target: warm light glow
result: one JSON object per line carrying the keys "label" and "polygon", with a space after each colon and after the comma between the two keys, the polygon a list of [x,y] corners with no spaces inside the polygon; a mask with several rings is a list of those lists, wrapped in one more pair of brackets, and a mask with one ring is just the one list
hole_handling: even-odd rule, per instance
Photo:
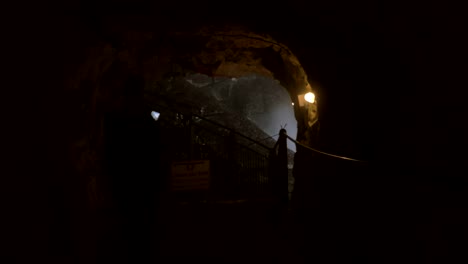
{"label": "warm light glow", "polygon": [[160,114],[161,113],[154,111],[153,111],[152,110],[151,115],[156,122],[159,118]]}
{"label": "warm light glow", "polygon": [[305,94],[304,98],[307,102],[312,103],[316,102],[315,101],[315,95],[311,92],[309,92]]}
{"label": "warm light glow", "polygon": [[294,103],[292,101],[292,106],[294,106]]}

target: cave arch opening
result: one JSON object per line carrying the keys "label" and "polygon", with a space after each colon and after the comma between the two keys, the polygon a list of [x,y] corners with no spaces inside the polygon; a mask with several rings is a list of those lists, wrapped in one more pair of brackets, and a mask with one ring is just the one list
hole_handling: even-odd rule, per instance
{"label": "cave arch opening", "polygon": [[[152,101],[149,103],[165,104],[164,100],[178,103],[171,107],[183,106],[188,107],[196,114],[214,121],[237,131],[245,133],[254,140],[272,143],[278,139],[278,131],[283,127],[287,129],[290,136],[296,139],[297,131],[297,123],[294,113],[294,104],[291,100],[287,90],[276,80],[270,77],[253,73],[235,77],[220,76],[212,77],[199,73],[192,73],[185,76],[169,77],[164,80],[159,85],[151,87],[147,92],[151,94]],[[289,144],[289,150],[296,151],[295,144]],[[232,122],[233,118],[237,122]]]}
{"label": "cave arch opening", "polygon": [[[281,126],[287,124],[286,128],[290,136],[297,137],[297,141],[307,145],[311,142],[310,132],[318,118],[316,104],[309,104],[307,108],[302,105],[301,98],[308,92],[314,92],[298,59],[283,45],[279,44],[270,37],[243,30],[238,31],[232,30],[225,32],[214,32],[208,30],[196,33],[190,32],[174,32],[162,37],[155,32],[119,32],[121,41],[126,45],[115,45],[104,40],[99,45],[89,48],[74,76],[70,81],[69,90],[78,95],[89,99],[85,105],[77,105],[76,109],[83,109],[83,116],[88,116],[89,120],[84,119],[76,124],[76,132],[80,134],[80,139],[71,144],[83,147],[75,148],[77,152],[92,152],[95,158],[84,161],[89,168],[100,168],[107,166],[102,162],[106,157],[106,142],[110,137],[105,127],[106,115],[120,113],[124,107],[128,91],[125,92],[128,80],[133,78],[136,86],[142,87],[145,98],[154,90],[170,87],[185,87],[185,92],[197,92],[197,88],[192,77],[205,77],[209,82],[220,85],[219,89],[211,94],[212,98],[218,97],[220,100],[206,100],[210,102],[221,102],[227,90],[222,87],[222,79],[234,87],[234,78],[238,83],[245,82],[244,89],[237,91],[248,97],[250,93],[259,93],[263,96],[249,96],[255,99],[272,95],[268,91],[262,92],[249,88],[248,83],[256,81],[264,84],[251,87],[273,86],[284,93],[278,97],[282,102],[281,107],[288,108],[293,111],[292,121],[268,121],[262,114],[267,113],[275,115],[275,111],[269,111],[268,108],[276,104],[265,105],[258,115],[251,115],[251,119],[266,126],[265,138],[277,134]],[[246,102],[238,102],[237,109],[241,112],[256,104],[254,99],[250,104]],[[151,112],[156,109],[144,109],[146,116],[154,122]],[[162,112],[159,121],[165,118]],[[282,113],[290,111],[275,110]],[[87,145],[79,145],[85,141]],[[192,97],[185,95],[190,99],[197,98]],[[77,159],[76,163],[83,162]],[[291,154],[290,165],[293,158]],[[235,102],[230,102],[229,107]],[[266,100],[275,101],[271,98]]]}
{"label": "cave arch opening", "polygon": [[[272,120],[265,120],[266,109],[255,117],[248,115],[270,135],[276,135],[280,127],[285,125],[289,135],[295,138],[303,144],[310,145],[317,137],[310,128],[318,122],[318,112],[317,103],[309,103],[304,101],[304,95],[313,91],[306,74],[297,57],[284,45],[278,42],[268,35],[254,33],[244,28],[228,28],[216,29],[202,28],[197,33],[191,32],[177,32],[167,37],[165,41],[158,42],[158,46],[140,68],[146,80],[145,89],[151,92],[165,90],[169,87],[183,87],[188,94],[203,88],[197,87],[188,88],[185,86],[199,86],[194,79],[206,79],[203,85],[208,86],[238,86],[234,91],[246,94],[254,94],[252,86],[244,85],[245,91],[239,90],[240,83],[250,81],[264,82],[260,87],[265,86],[266,82],[270,82],[270,87],[262,92],[256,91],[258,97],[268,97],[270,93],[274,94],[278,92],[270,89],[277,87],[286,92],[278,98],[279,103],[278,107],[270,107]],[[291,117],[290,109],[295,117],[284,122],[277,120],[280,115]],[[219,99],[223,94],[212,91],[211,97]],[[261,100],[254,103],[250,100],[257,108],[261,108]],[[225,88],[216,87],[221,93],[227,91]],[[233,82],[233,78],[241,80],[237,83]],[[242,101],[240,105],[250,104]],[[243,96],[248,99],[252,97]]]}

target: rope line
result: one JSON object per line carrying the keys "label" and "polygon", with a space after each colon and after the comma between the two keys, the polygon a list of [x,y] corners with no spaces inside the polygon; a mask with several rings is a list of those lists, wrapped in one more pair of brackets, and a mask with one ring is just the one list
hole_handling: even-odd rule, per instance
{"label": "rope line", "polygon": [[292,141],[298,145],[299,145],[305,148],[318,153],[329,156],[341,159],[353,161],[360,162],[366,162],[368,161],[364,161],[355,159],[342,156],[340,156],[324,152],[318,150],[310,147],[298,142],[289,136],[287,134],[287,138]]}

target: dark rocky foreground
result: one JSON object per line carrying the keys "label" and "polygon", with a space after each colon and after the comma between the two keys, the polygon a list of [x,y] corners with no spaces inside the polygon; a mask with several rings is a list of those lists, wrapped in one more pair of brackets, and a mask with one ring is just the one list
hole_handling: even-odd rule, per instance
{"label": "dark rocky foreground", "polygon": [[[133,231],[142,233],[134,236],[142,241],[134,241],[135,245],[142,245],[134,251],[138,253],[132,256],[130,252],[131,248],[122,239],[109,237],[102,240],[101,244],[100,263],[138,263],[143,263],[183,263],[189,262],[218,263],[303,263],[296,250],[292,235],[294,226],[289,223],[291,219],[286,209],[280,212],[270,201],[239,201],[197,202],[188,202],[162,201],[157,211],[156,219],[151,223],[151,230],[140,230],[137,225]],[[118,229],[120,224],[116,223],[113,228]]]}

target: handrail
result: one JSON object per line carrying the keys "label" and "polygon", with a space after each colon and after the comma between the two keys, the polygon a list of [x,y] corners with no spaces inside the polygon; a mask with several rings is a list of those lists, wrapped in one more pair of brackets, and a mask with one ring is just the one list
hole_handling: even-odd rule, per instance
{"label": "handrail", "polygon": [[292,141],[298,145],[299,145],[305,148],[310,150],[324,155],[329,156],[336,158],[353,161],[366,163],[369,161],[364,161],[355,159],[342,156],[340,156],[328,153],[321,151],[318,150],[305,145],[295,140],[289,136],[287,134],[287,138]]}
{"label": "handrail", "polygon": [[[251,144],[247,146],[242,144],[237,144],[241,147],[249,150],[258,154],[259,155],[265,156],[265,155],[250,147],[254,144]],[[193,125],[203,129],[219,136],[223,136],[218,133],[219,132],[213,131],[213,130],[198,124],[193,124]]]}
{"label": "handrail", "polygon": [[244,135],[239,132],[216,122],[205,118],[197,115],[195,114],[191,114],[194,116],[208,122],[225,129],[250,141],[268,150],[271,150],[271,148],[249,137]]}
{"label": "handrail", "polygon": [[[189,114],[205,121],[227,130],[239,136],[256,144],[266,149],[266,150],[270,150],[273,149],[263,144],[258,141],[251,138],[240,133],[235,130],[218,123],[214,121],[198,115],[193,113]],[[178,111],[166,106],[160,105],[162,104],[154,103],[152,101],[151,105],[154,105],[165,109],[175,113],[180,113]],[[169,100],[167,101],[174,101],[168,98],[166,98],[164,98]]]}

